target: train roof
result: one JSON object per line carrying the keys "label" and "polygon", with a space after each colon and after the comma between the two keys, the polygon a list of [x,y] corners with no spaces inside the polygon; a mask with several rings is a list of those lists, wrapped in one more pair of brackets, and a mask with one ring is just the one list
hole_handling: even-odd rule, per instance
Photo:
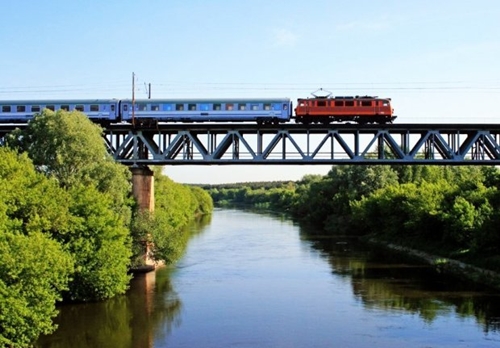
{"label": "train roof", "polygon": [[41,99],[39,100],[0,100],[0,104],[10,104],[14,105],[19,104],[77,104],[103,103],[116,102],[119,100],[115,99]]}
{"label": "train roof", "polygon": [[345,100],[364,99],[368,99],[387,100],[391,100],[391,98],[383,98],[376,96],[370,96],[367,95],[363,96],[333,96],[335,97],[330,96],[310,98],[298,98],[299,100],[316,99],[334,99]]}
{"label": "train roof", "polygon": [[[136,99],[135,102],[138,103],[235,103],[239,103],[246,102],[244,103],[275,102],[289,102],[291,98],[202,98],[198,99],[192,98],[170,98],[166,99]],[[132,102],[132,99],[124,99],[121,101],[128,102]]]}

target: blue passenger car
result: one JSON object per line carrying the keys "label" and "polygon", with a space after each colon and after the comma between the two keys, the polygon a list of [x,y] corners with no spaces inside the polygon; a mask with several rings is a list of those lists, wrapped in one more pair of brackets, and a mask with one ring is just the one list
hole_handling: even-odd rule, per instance
{"label": "blue passenger car", "polygon": [[24,123],[32,119],[34,115],[40,113],[45,109],[49,109],[55,111],[63,109],[69,111],[77,110],[86,114],[92,121],[100,123],[110,123],[119,121],[119,104],[118,100],[110,99],[112,100],[48,100],[0,101],[0,122],[5,123]]}
{"label": "blue passenger car", "polygon": [[267,123],[275,123],[286,122],[290,120],[292,111],[292,104],[289,98],[278,98],[276,99],[157,99],[135,100],[133,105],[135,110],[132,113],[132,100],[121,100],[121,117],[123,122],[132,122],[132,118],[136,124],[140,123],[161,122],[241,122],[250,121],[262,124]]}

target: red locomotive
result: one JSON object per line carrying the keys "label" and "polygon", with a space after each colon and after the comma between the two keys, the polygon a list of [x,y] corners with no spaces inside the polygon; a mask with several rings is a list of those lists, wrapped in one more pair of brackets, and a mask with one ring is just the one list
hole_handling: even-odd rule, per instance
{"label": "red locomotive", "polygon": [[379,124],[391,123],[396,117],[391,106],[391,99],[368,96],[343,97],[317,96],[313,94],[315,98],[301,99],[297,100],[297,105],[295,109],[295,116],[296,122],[306,124],[315,123],[328,124],[332,122],[340,122],[349,121],[356,122],[360,124],[373,123],[381,123]]}

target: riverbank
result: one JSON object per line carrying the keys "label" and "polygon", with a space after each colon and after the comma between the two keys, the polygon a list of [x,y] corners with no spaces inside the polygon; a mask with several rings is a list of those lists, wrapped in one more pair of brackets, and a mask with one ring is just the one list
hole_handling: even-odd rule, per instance
{"label": "riverbank", "polygon": [[363,241],[369,244],[385,248],[390,250],[423,262],[436,268],[437,271],[441,273],[450,275],[472,282],[489,287],[496,290],[500,290],[500,273],[478,267],[456,260],[432,254],[419,250],[375,239],[376,238],[362,238]]}

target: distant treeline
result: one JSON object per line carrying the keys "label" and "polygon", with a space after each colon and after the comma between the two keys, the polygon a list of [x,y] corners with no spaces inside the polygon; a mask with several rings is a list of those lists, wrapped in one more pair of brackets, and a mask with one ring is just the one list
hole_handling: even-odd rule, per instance
{"label": "distant treeline", "polygon": [[294,218],[319,227],[333,234],[364,236],[373,236],[380,240],[384,240],[418,248],[494,270],[500,271],[500,183],[500,171],[494,167],[463,166],[387,166],[377,165],[365,166],[348,165],[333,167],[326,176],[309,175],[296,182],[247,183],[227,185],[214,185],[207,188],[216,204],[244,204],[291,213]]}

